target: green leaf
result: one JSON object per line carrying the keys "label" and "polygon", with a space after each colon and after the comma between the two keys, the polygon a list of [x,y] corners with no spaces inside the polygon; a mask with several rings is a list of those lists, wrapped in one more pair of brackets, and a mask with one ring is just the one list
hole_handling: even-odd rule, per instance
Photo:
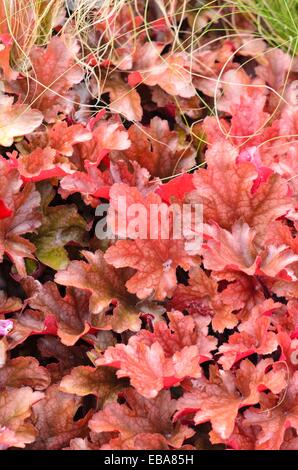
{"label": "green leaf", "polygon": [[63,205],[52,207],[44,207],[43,221],[34,240],[36,247],[36,255],[39,260],[46,265],[56,270],[65,269],[69,263],[69,259],[67,251],[64,246],[71,242],[75,242],[85,246],[86,226],[86,221],[79,214],[75,205]]}

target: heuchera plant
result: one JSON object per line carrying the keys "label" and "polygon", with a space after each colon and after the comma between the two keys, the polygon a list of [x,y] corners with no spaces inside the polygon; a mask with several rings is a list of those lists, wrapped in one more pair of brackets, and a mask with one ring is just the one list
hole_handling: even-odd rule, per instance
{"label": "heuchera plant", "polygon": [[[164,12],[153,1],[132,9],[132,2],[120,1],[116,10],[112,2],[90,7],[91,22],[84,30],[84,42],[68,2],[55,2],[55,12],[43,11],[42,23],[29,1],[26,28],[0,7],[0,66],[1,74],[0,125],[0,449],[70,450],[211,449],[261,450],[298,449],[298,93],[298,61],[283,49],[275,48],[256,35],[254,23],[246,16],[236,18],[245,34],[227,36],[219,30],[200,35],[208,22],[221,22],[216,9],[185,9],[182,2],[167,2]],[[164,238],[159,230],[154,237],[123,237],[124,228],[116,225],[108,239],[97,237],[97,224],[103,220],[96,210],[104,204],[119,213],[119,198],[125,198],[127,216],[135,203],[147,208],[152,204],[164,209],[165,222],[173,223],[170,205],[201,205],[203,219],[200,227],[202,242],[195,252],[186,249],[187,238]],[[147,216],[141,216],[141,228],[148,224]]]}

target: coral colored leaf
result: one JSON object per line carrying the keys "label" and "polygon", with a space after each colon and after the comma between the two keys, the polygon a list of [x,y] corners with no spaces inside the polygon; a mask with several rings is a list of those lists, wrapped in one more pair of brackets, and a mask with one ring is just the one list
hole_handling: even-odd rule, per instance
{"label": "coral colored leaf", "polygon": [[196,412],[194,422],[197,424],[210,421],[213,429],[222,439],[228,439],[233,431],[239,408],[259,402],[260,398],[259,388],[270,389],[276,393],[281,392],[286,385],[286,368],[277,367],[277,370],[273,370],[266,373],[266,369],[271,365],[272,361],[268,360],[264,360],[255,366],[247,360],[242,362],[239,370],[235,375],[231,372],[223,371],[217,371],[209,380],[203,379],[193,391],[186,393],[178,401],[178,410],[176,417],[192,412]]}
{"label": "coral colored leaf", "polygon": [[118,344],[115,348],[107,350],[104,359],[97,360],[98,365],[104,364],[118,368],[117,377],[130,377],[131,383],[141,395],[147,398],[153,398],[164,388],[178,384],[182,380],[189,375],[197,377],[202,374],[198,365],[198,355],[196,346],[189,347],[175,353],[172,358],[167,358],[161,345],[157,341],[149,346],[141,342],[136,342],[136,344],[130,344],[126,345]]}
{"label": "coral colored leaf", "polygon": [[263,252],[257,249],[256,239],[256,231],[250,228],[246,223],[240,222],[236,222],[232,227],[230,232],[217,226],[205,225],[204,231],[208,240],[203,246],[202,252],[204,259],[204,265],[206,269],[211,269],[215,271],[232,270],[239,270],[249,275],[258,274],[264,274],[271,277],[280,277],[284,279],[292,278],[296,279],[291,269],[291,265],[298,261],[298,256],[290,248],[285,245],[276,246],[268,245]]}
{"label": "coral colored leaf", "polygon": [[117,403],[109,404],[105,405],[104,409],[93,416],[89,424],[91,430],[97,433],[104,432],[111,432],[115,431],[119,433],[119,438],[124,441],[134,441],[135,437],[142,433],[148,434],[149,442],[152,434],[156,434],[164,437],[167,443],[174,447],[179,447],[183,444],[184,440],[192,436],[193,432],[189,427],[179,424],[173,425],[171,418],[175,410],[176,401],[171,399],[170,393],[166,391],[161,392],[156,398],[152,399],[143,398],[138,393],[131,389],[129,389],[123,393],[126,403],[121,405]]}
{"label": "coral colored leaf", "polygon": [[82,143],[77,144],[76,148],[80,159],[85,163],[85,166],[91,164],[98,164],[109,151],[124,150],[128,149],[130,147],[131,143],[129,139],[129,135],[126,131],[120,120],[116,118],[108,120],[99,120],[95,122],[94,126],[92,126],[92,139]]}
{"label": "coral colored leaf", "polygon": [[[153,192],[144,197],[136,188],[131,188],[123,184],[115,184],[110,193],[112,212],[110,222],[115,234],[121,237],[130,239],[118,240],[114,246],[109,247],[105,255],[105,260],[116,268],[127,267],[135,268],[136,272],[125,284],[129,292],[136,294],[141,300],[153,294],[156,300],[163,300],[167,296],[171,295],[177,283],[176,274],[176,268],[180,266],[187,270],[194,262],[193,258],[187,253],[184,238],[174,238],[173,221],[171,212],[166,204],[161,202],[160,197]],[[136,222],[135,210],[129,212],[136,204],[143,205]],[[154,206],[159,211],[153,220],[151,210]],[[120,204],[124,200],[126,204]]]}
{"label": "coral colored leaf", "polygon": [[18,169],[20,173],[26,180],[31,181],[37,181],[45,175],[58,176],[65,174],[60,168],[56,170],[55,167],[55,157],[56,153],[54,149],[47,147],[45,149],[39,148],[35,149],[30,153],[21,155],[16,161]]}
{"label": "coral colored leaf", "polygon": [[153,294],[156,300],[164,300],[166,296],[170,296],[173,292],[177,282],[176,275],[176,268],[180,266],[187,270],[193,263],[192,259],[185,250],[184,240],[157,240],[149,239],[145,240],[139,239],[134,240],[118,240],[115,245],[110,247],[105,254],[105,260],[110,264],[117,268],[128,267],[134,268],[137,272],[126,282],[126,286],[129,292],[136,294],[141,300]]}
{"label": "coral colored leaf", "polygon": [[208,169],[200,169],[194,174],[193,183],[197,189],[190,194],[190,201],[203,204],[204,220],[208,223],[217,222],[221,228],[229,230],[235,222],[241,219],[251,227],[256,230],[259,236],[264,236],[269,223],[286,214],[291,208],[291,203],[286,182],[277,174],[271,175],[266,182],[261,183],[256,191],[252,193],[253,182],[257,177],[257,173],[253,164],[246,162],[236,163],[237,152],[226,143],[216,143],[207,152]]}
{"label": "coral colored leaf", "polygon": [[[114,235],[116,235],[121,238],[141,239],[152,238],[151,233],[154,233],[154,238],[161,236],[163,228],[167,236],[166,228],[166,222],[170,227],[171,221],[171,215],[167,205],[163,203],[158,195],[153,192],[147,194],[143,194],[137,187],[131,187],[126,184],[120,183],[115,183],[110,190],[110,209],[108,213],[108,222]],[[151,213],[152,206],[164,213],[164,219],[157,213],[153,222]],[[137,211],[133,210],[134,204],[141,206],[143,210]],[[139,216],[135,224],[134,222],[137,214]],[[130,222],[132,222],[132,226],[130,230]],[[164,222],[164,228],[162,224]],[[170,229],[169,234],[171,233]]]}
{"label": "coral colored leaf", "polygon": [[260,355],[265,355],[270,354],[278,348],[278,339],[276,333],[269,331],[270,323],[270,318],[264,316],[257,319],[254,324],[254,331],[249,332],[243,331],[240,333],[235,333],[230,336],[229,342],[224,344],[219,348],[219,352],[223,354],[223,355],[219,361],[225,369],[229,369],[234,363],[243,358],[252,354],[256,353]]}
{"label": "coral colored leaf", "polygon": [[211,358],[211,351],[216,349],[217,343],[216,339],[207,335],[207,328],[204,329],[202,323],[196,322],[196,318],[184,315],[178,311],[168,312],[169,326],[163,321],[156,322],[154,325],[154,330],[152,333],[146,330],[142,330],[133,338],[132,342],[135,343],[138,341],[151,346],[154,342],[158,342],[163,348],[167,356],[171,357],[177,352],[186,347],[197,346],[197,352],[200,363]]}
{"label": "coral colored leaf", "polygon": [[85,203],[94,206],[98,204],[98,198],[102,197],[108,200],[111,181],[109,172],[102,172],[95,166],[88,166],[86,171],[77,171],[72,174],[63,177],[60,183],[60,188],[59,192],[64,199],[70,195],[76,193],[80,193],[84,199]]}
{"label": "coral colored leaf", "polygon": [[57,121],[48,131],[48,145],[52,148],[56,150],[60,154],[69,157],[73,154],[75,144],[86,142],[92,139],[92,132],[80,124],[76,124],[68,126],[66,121]]}
{"label": "coral colored leaf", "polygon": [[[170,321],[169,328],[163,321],[155,323],[154,333],[142,330],[135,336],[130,339],[128,345],[117,345],[106,350],[103,358],[97,359],[96,363],[110,365],[119,369],[117,373],[119,377],[130,377],[131,382],[138,392],[148,398],[155,397],[161,389],[177,384],[185,377],[200,377],[201,373],[199,363],[207,360],[211,357],[210,351],[216,349],[216,340],[200,330],[200,325],[196,325],[192,317],[185,317],[179,312],[168,313]],[[147,380],[141,380],[145,374]]]}
{"label": "coral colored leaf", "polygon": [[[230,70],[223,75],[223,96],[218,103],[218,109],[226,112],[232,115],[231,126],[230,132],[238,145],[242,141],[246,142],[247,138],[256,136],[257,140],[259,131],[267,124],[270,115],[264,111],[266,100],[266,95],[267,91],[264,82],[258,79],[251,80],[249,76],[241,69],[239,70]],[[243,139],[239,138],[243,135]]]}
{"label": "coral colored leaf", "polygon": [[75,64],[74,56],[78,51],[77,45],[71,40],[69,41],[65,38],[54,36],[49,43],[46,48],[36,46],[31,49],[30,58],[32,70],[28,77],[22,79],[11,85],[13,90],[20,95],[21,100],[25,100],[29,103],[34,103],[34,106],[42,112],[47,123],[55,122],[58,113],[62,113],[68,114],[72,111],[73,107],[72,101],[73,95],[71,88],[82,80],[84,76],[83,71],[79,65]]}
{"label": "coral colored leaf", "polygon": [[195,165],[195,152],[191,145],[186,142],[180,147],[178,133],[170,130],[168,122],[155,116],[150,122],[149,127],[133,124],[128,131],[128,135],[132,145],[124,152],[120,153],[132,161],[137,161],[141,167],[147,168],[152,176],[164,177],[168,177],[180,172],[188,169]]}
{"label": "coral colored leaf", "polygon": [[[91,294],[89,306],[90,310],[94,316],[95,323],[98,328],[107,329],[112,329],[117,332],[121,332],[127,329],[134,331],[139,330],[140,326],[139,311],[136,304],[135,298],[128,293],[125,287],[125,278],[124,273],[116,270],[105,262],[103,254],[99,249],[95,254],[85,251],[81,252],[88,261],[72,261],[66,270],[58,272],[55,277],[55,281],[60,284],[81,289]],[[112,302],[115,304],[112,315],[107,314]]]}
{"label": "coral colored leaf", "polygon": [[9,155],[12,163],[18,170],[25,181],[40,181],[51,178],[64,176],[68,174],[74,173],[77,168],[75,164],[70,158],[73,154],[76,145],[92,139],[92,133],[81,124],[77,124],[68,126],[65,121],[58,121],[51,127],[37,131],[29,135],[26,140],[17,145],[20,155],[17,157],[14,152]]}
{"label": "coral colored leaf", "polygon": [[201,316],[210,321],[212,316],[212,325],[215,330],[221,332],[226,328],[233,329],[239,321],[233,311],[239,309],[235,297],[229,298],[224,297],[225,291],[218,293],[218,282],[211,276],[209,277],[203,270],[197,267],[192,267],[189,272],[189,282],[187,286],[179,284],[174,292],[173,297],[169,303],[171,307],[178,309],[182,311],[186,310],[191,314],[195,316]]}
{"label": "coral colored leaf", "polygon": [[151,179],[148,170],[141,168],[137,162],[130,162],[122,160],[118,160],[115,162],[111,161],[108,170],[104,171],[99,170],[97,167],[87,165],[86,172],[78,171],[61,179],[59,192],[64,199],[74,193],[80,193],[86,204],[91,204],[93,208],[98,205],[98,198],[110,199],[110,190],[114,184],[123,182],[130,186],[136,186],[143,195],[153,191],[159,184],[157,177],[155,180]]}
{"label": "coral colored leaf", "polygon": [[[285,431],[290,427],[297,431],[298,423],[297,389],[297,371],[293,376],[288,386],[287,392],[284,398],[280,403],[276,403],[276,398],[272,395],[268,397],[262,395],[262,405],[261,410],[249,409],[244,413],[245,419],[244,424],[257,430],[257,438],[255,450],[279,450],[284,438]],[[268,413],[270,413],[270,421],[268,418]]]}
{"label": "coral colored leaf", "polygon": [[91,315],[88,307],[89,301],[89,297],[87,293],[78,289],[69,288],[64,297],[61,296],[56,284],[50,281],[42,285],[37,281],[35,281],[31,278],[26,278],[21,282],[29,298],[28,302],[31,307],[43,313],[46,321],[47,316],[53,316],[57,325],[57,333],[63,343],[69,346],[73,344],[90,329],[91,323]]}
{"label": "coral colored leaf", "polygon": [[189,272],[189,276],[188,285],[178,284],[177,288],[175,289],[173,297],[169,303],[171,307],[175,308],[182,311],[186,310],[191,314],[196,315],[202,315],[209,316],[212,312],[210,305],[210,300],[217,295],[217,281],[207,275],[204,270],[198,267],[192,267]]}

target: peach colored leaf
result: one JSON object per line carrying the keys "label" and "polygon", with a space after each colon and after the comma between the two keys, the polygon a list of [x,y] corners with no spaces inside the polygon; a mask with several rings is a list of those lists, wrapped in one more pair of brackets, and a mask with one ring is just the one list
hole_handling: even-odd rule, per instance
{"label": "peach colored leaf", "polygon": [[260,264],[258,272],[261,274],[274,278],[278,278],[295,281],[297,278],[292,268],[298,260],[298,253],[294,253],[288,246],[284,245],[277,246],[268,245],[262,255],[262,260]]}
{"label": "peach colored leaf", "polygon": [[234,389],[234,385],[232,382],[230,386],[211,384],[202,385],[195,389],[191,392],[185,393],[183,397],[178,400],[178,413],[176,417],[187,414],[196,412],[194,419],[194,423],[198,424],[210,421],[212,425],[212,429],[223,438],[228,438],[233,430],[235,421],[241,402],[241,395]]}
{"label": "peach colored leaf", "polygon": [[254,79],[250,78],[243,69],[228,70],[223,76],[223,95],[218,101],[218,109],[226,112],[232,115],[231,126],[230,132],[236,144],[249,142],[249,145],[258,142],[260,132],[266,125],[270,117],[268,113],[264,112],[264,108],[266,103],[267,88],[264,82],[258,78]]}
{"label": "peach colored leaf", "polygon": [[217,225],[204,225],[204,232],[208,238],[206,244],[203,245],[202,253],[204,261],[204,265],[206,269],[219,271],[226,270],[240,270],[249,275],[253,275],[257,268],[257,251],[254,243],[254,239],[256,234],[255,230],[250,228],[248,224],[238,221],[231,228],[231,232],[223,229]]}
{"label": "peach colored leaf", "polygon": [[271,359],[262,359],[256,366],[247,359],[242,361],[239,368],[236,372],[236,385],[244,398],[244,402],[249,403],[260,402],[261,396],[261,391],[268,390],[277,395],[287,387],[288,383],[288,372],[284,363],[280,362],[275,362]]}
{"label": "peach colored leaf", "polygon": [[32,424],[27,419],[31,414],[31,407],[43,398],[44,394],[40,392],[33,392],[30,387],[22,387],[20,388],[5,388],[0,391],[0,449],[4,450],[12,446],[15,447],[25,447],[25,445],[34,441],[36,436],[36,430]]}
{"label": "peach colored leaf", "polygon": [[[136,294],[141,300],[153,294],[156,300],[163,300],[167,296],[171,295],[176,285],[176,268],[180,266],[187,270],[194,263],[194,259],[186,252],[184,239],[175,237],[174,217],[167,205],[163,203],[158,195],[153,193],[143,196],[136,188],[121,184],[115,184],[110,192],[111,206],[112,211],[108,215],[108,221],[114,233],[122,238],[129,238],[131,239],[118,240],[115,245],[109,247],[105,254],[105,258],[107,262],[117,268],[126,267],[134,268],[137,272],[126,283],[129,292]],[[138,212],[137,223],[136,221],[135,204],[142,206],[143,210]],[[157,209],[157,214],[154,219],[151,208]]]}
{"label": "peach colored leaf", "polygon": [[188,285],[178,284],[177,288],[175,289],[173,297],[168,303],[171,307],[181,311],[187,310],[191,315],[202,315],[207,316],[212,314],[212,307],[211,302],[213,298],[216,298],[217,294],[217,281],[212,276],[208,276],[203,269],[196,267],[192,267],[189,272],[189,276]]}
{"label": "peach colored leaf", "polygon": [[[108,212],[107,222],[111,228],[112,234],[124,239],[129,238],[134,239],[139,238],[143,239],[148,238],[152,238],[152,233],[154,233],[154,239],[162,235],[164,229],[165,234],[164,239],[172,233],[171,226],[171,214],[167,205],[161,201],[160,197],[153,192],[149,191],[149,193],[144,195],[137,187],[132,187],[126,184],[120,183],[116,183],[111,187],[110,194],[110,208]],[[156,208],[156,217],[152,218],[151,211],[152,207]],[[143,211],[134,211],[135,204],[142,207]],[[169,229],[167,234],[166,222],[168,223]],[[136,215],[138,215],[137,222],[134,223]],[[160,215],[164,213],[164,218]]]}
{"label": "peach colored leaf", "polygon": [[280,277],[284,279],[296,279],[291,269],[291,265],[298,261],[298,256],[287,245],[281,245],[277,247],[273,245],[267,245],[263,251],[257,250],[256,235],[256,231],[250,227],[245,223],[239,221],[234,223],[230,232],[215,225],[205,225],[204,231],[208,239],[202,248],[202,252],[204,260],[204,265],[206,269],[211,269],[215,271],[234,270],[241,271],[249,275],[259,274],[266,275],[270,277]]}
{"label": "peach colored leaf", "polygon": [[141,99],[139,93],[135,89],[131,87],[118,77],[113,78],[111,77],[107,82],[104,88],[104,92],[109,92],[110,100],[109,109],[114,113],[118,113],[123,115],[127,120],[132,121],[141,121],[143,114],[143,110],[141,104]]}
{"label": "peach colored leaf", "polygon": [[110,186],[112,182],[108,171],[103,172],[95,166],[87,166],[86,171],[76,171],[72,174],[69,174],[63,177],[60,183],[59,194],[65,199],[70,195],[76,193],[80,193],[82,196],[86,204],[90,204],[95,208],[98,204],[98,199],[101,197],[108,199],[109,195]]}
{"label": "peach colored leaf", "polygon": [[[21,155],[17,160],[17,166],[20,174],[28,180],[38,179],[38,178],[43,172],[47,175],[55,176],[53,170],[55,170],[55,157],[56,153],[55,150],[49,147],[43,148],[37,148],[30,153]],[[61,173],[61,169],[58,169],[57,176]]]}
{"label": "peach colored leaf", "polygon": [[60,182],[60,187],[59,192],[64,199],[74,193],[81,193],[86,204],[90,204],[94,207],[97,207],[99,203],[98,198],[110,199],[110,189],[117,183],[126,183],[127,185],[137,187],[141,194],[145,195],[150,192],[153,192],[160,183],[158,179],[150,179],[150,174],[145,168],[141,168],[136,161],[132,161],[116,160],[115,162],[111,161],[108,169],[104,171],[99,170],[96,166],[87,166],[86,171],[77,171],[70,175],[66,175]]}
{"label": "peach colored leaf", "polygon": [[40,111],[21,104],[13,104],[14,99],[10,96],[2,95],[0,98],[0,145],[7,147],[12,145],[15,137],[23,136],[32,132],[42,123],[43,117]]}
{"label": "peach colored leaf", "polygon": [[151,41],[137,49],[134,59],[134,68],[137,73],[139,73],[142,83],[151,86],[159,85],[166,92],[171,95],[178,95],[182,97],[187,98],[194,96],[196,92],[194,87],[192,84],[191,74],[188,68],[190,64],[187,55],[184,53],[169,53],[171,54],[161,56],[160,54],[162,46]]}
{"label": "peach colored leaf", "polygon": [[80,124],[69,125],[64,121],[57,121],[54,125],[30,134],[27,139],[16,145],[20,155],[16,158],[15,152],[8,155],[13,165],[18,168],[20,173],[26,181],[39,181],[50,178],[63,176],[75,172],[77,168],[76,164],[69,157],[73,155],[75,146],[80,143],[86,142],[92,138],[92,132]]}

